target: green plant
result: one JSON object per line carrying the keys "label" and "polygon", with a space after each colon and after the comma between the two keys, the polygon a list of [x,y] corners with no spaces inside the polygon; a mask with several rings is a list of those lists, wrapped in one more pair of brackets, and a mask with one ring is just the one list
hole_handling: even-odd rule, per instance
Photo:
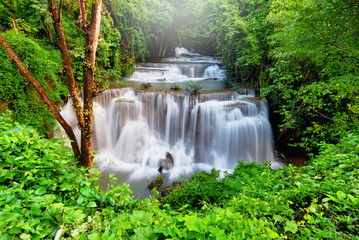
{"label": "green plant", "polygon": [[[0,224],[0,235],[2,239],[10,239],[14,237],[24,239],[33,238],[38,239],[53,236],[59,228],[67,230],[66,236],[75,236],[77,231],[86,231],[82,228],[96,228],[97,223],[93,221],[100,215],[99,208],[107,209],[103,216],[117,212],[124,208],[133,200],[129,193],[128,187],[119,185],[106,193],[100,191],[96,183],[98,178],[89,178],[86,169],[77,167],[73,160],[73,155],[71,149],[63,145],[61,140],[57,139],[48,140],[40,138],[34,129],[22,126],[12,121],[8,114],[0,114],[0,214],[2,220]],[[89,174],[100,175],[96,169],[91,169]]]}
{"label": "green plant", "polygon": [[150,83],[142,83],[141,86],[142,90],[146,90],[152,87],[152,84]]}
{"label": "green plant", "polygon": [[180,91],[182,89],[180,84],[176,83],[175,83],[171,85],[170,89],[176,91]]}
{"label": "green plant", "polygon": [[195,95],[200,94],[200,90],[204,87],[203,83],[192,81],[188,81],[190,82],[185,82],[184,85],[185,88],[188,93]]}
{"label": "green plant", "polygon": [[232,86],[232,87],[234,90],[235,91],[239,93],[240,95],[243,91],[243,90],[242,86],[238,85],[237,83],[233,83]]}

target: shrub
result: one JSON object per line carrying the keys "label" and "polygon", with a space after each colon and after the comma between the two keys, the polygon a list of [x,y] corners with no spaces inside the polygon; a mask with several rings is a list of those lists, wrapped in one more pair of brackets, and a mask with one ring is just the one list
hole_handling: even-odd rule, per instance
{"label": "shrub", "polygon": [[189,82],[184,83],[185,88],[188,93],[195,95],[200,94],[200,90],[205,86],[201,83],[193,81],[189,81]]}

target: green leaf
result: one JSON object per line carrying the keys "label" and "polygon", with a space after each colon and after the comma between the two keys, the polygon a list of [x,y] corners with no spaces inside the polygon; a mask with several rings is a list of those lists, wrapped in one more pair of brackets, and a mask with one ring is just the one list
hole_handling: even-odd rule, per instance
{"label": "green leaf", "polygon": [[42,187],[40,188],[35,191],[35,195],[42,195],[46,193],[46,188]]}
{"label": "green leaf", "polygon": [[72,186],[71,185],[67,183],[64,183],[60,185],[61,191],[71,190],[72,188]]}
{"label": "green leaf", "polygon": [[292,221],[288,221],[286,222],[285,231],[289,231],[293,233],[294,235],[297,231],[297,226],[296,222]]}
{"label": "green leaf", "polygon": [[343,201],[346,197],[346,194],[344,192],[340,191],[339,190],[336,194],[339,201]]}
{"label": "green leaf", "polygon": [[149,227],[143,228],[145,227],[140,227],[142,228],[137,228],[134,230],[135,234],[131,239],[135,240],[139,240],[152,239],[150,238],[151,234],[151,228]]}
{"label": "green leaf", "polygon": [[94,233],[90,234],[87,236],[88,240],[100,240],[101,239],[100,234],[101,233]]}
{"label": "green leaf", "polygon": [[107,196],[106,198],[110,204],[111,206],[115,206],[116,202],[113,196]]}
{"label": "green leaf", "polygon": [[147,225],[151,224],[153,215],[152,213],[148,213],[143,211],[134,211],[130,218],[132,222],[135,222],[141,225]]}
{"label": "green leaf", "polygon": [[93,174],[97,176],[100,176],[101,174],[102,173],[95,168],[93,168],[89,170],[89,173]]}
{"label": "green leaf", "polygon": [[184,218],[185,224],[190,232],[191,231],[201,232],[201,229],[204,227],[201,219],[194,215],[190,216],[191,215],[186,215]]}
{"label": "green leaf", "polygon": [[80,193],[83,194],[83,195],[88,197],[92,195],[93,191],[93,189],[89,187],[83,187],[80,189]]}
{"label": "green leaf", "polygon": [[348,198],[353,202],[355,202],[357,199],[353,196],[350,194],[348,194]]}
{"label": "green leaf", "polygon": [[87,207],[91,207],[92,208],[97,207],[97,204],[94,202],[89,202],[87,206]]}
{"label": "green leaf", "polygon": [[22,233],[20,236],[20,239],[29,240],[31,240],[31,235],[26,233]]}
{"label": "green leaf", "polygon": [[80,195],[76,202],[77,202],[80,206],[82,202],[83,203],[85,199],[84,196]]}
{"label": "green leaf", "polygon": [[265,229],[266,229],[268,234],[269,234],[270,237],[276,239],[274,238],[279,238],[280,237],[279,234],[270,229],[271,228],[266,227]]}
{"label": "green leaf", "polygon": [[283,219],[280,215],[274,215],[273,218],[276,222],[280,222],[284,220]]}

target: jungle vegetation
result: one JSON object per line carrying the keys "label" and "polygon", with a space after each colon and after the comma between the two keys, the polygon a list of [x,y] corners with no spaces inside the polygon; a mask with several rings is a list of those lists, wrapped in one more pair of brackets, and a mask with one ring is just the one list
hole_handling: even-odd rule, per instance
{"label": "jungle vegetation", "polygon": [[[239,162],[234,172],[219,180],[217,170],[196,175],[162,200],[151,198],[142,201],[134,199],[127,185],[117,185],[114,177],[107,191],[100,190],[93,175],[101,174],[96,170],[77,166],[76,153],[56,139],[51,139],[56,118],[4,49],[0,47],[0,238],[6,239],[164,239],[358,239],[359,219],[359,73],[359,2],[355,0],[155,0],[90,0],[86,1],[64,0],[0,0],[0,33],[42,88],[56,109],[78,91],[88,88],[88,74],[93,76],[91,97],[106,88],[110,81],[117,81],[133,72],[136,61],[155,61],[162,57],[172,55],[175,46],[193,48],[203,54],[216,56],[227,69],[228,85],[254,88],[270,105],[277,145],[303,148],[312,155],[307,166],[299,168],[291,165],[274,171],[268,164],[245,163]],[[96,39],[98,45],[94,61],[88,66],[84,60],[89,53],[86,49],[88,39],[86,26],[95,14],[92,7],[102,2],[100,31]],[[75,86],[68,88],[69,68],[72,69]],[[62,51],[64,43],[67,48],[70,65],[66,65]],[[56,27],[62,25],[64,38],[61,44]],[[92,115],[89,107],[83,114],[84,118]],[[59,9],[62,17],[54,17]],[[51,8],[51,4],[57,4],[58,8]]]}

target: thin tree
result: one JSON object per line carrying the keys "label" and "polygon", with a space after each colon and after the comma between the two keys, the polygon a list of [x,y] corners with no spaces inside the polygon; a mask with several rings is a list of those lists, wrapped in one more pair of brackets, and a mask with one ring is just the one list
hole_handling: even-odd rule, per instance
{"label": "thin tree", "polygon": [[88,23],[87,13],[89,12],[86,4],[87,0],[79,0],[80,17],[77,23],[83,29],[85,37],[85,58],[83,64],[83,94],[84,98],[83,103],[83,108],[78,93],[78,85],[74,76],[72,68],[71,60],[69,55],[65,37],[61,15],[64,0],[60,0],[58,6],[56,0],[48,0],[48,4],[56,34],[58,44],[61,54],[64,70],[66,77],[66,84],[70,94],[76,114],[81,132],[81,152],[73,131],[67,122],[63,119],[54,103],[49,98],[46,93],[38,82],[26,68],[17,55],[6,41],[0,34],[0,43],[13,61],[14,61],[22,73],[34,87],[40,96],[66,132],[72,142],[71,145],[73,149],[75,157],[80,161],[78,163],[91,169],[93,165],[92,138],[93,108],[93,100],[97,92],[94,80],[96,53],[99,42],[101,16],[102,0],[94,0],[91,6],[91,18]]}

